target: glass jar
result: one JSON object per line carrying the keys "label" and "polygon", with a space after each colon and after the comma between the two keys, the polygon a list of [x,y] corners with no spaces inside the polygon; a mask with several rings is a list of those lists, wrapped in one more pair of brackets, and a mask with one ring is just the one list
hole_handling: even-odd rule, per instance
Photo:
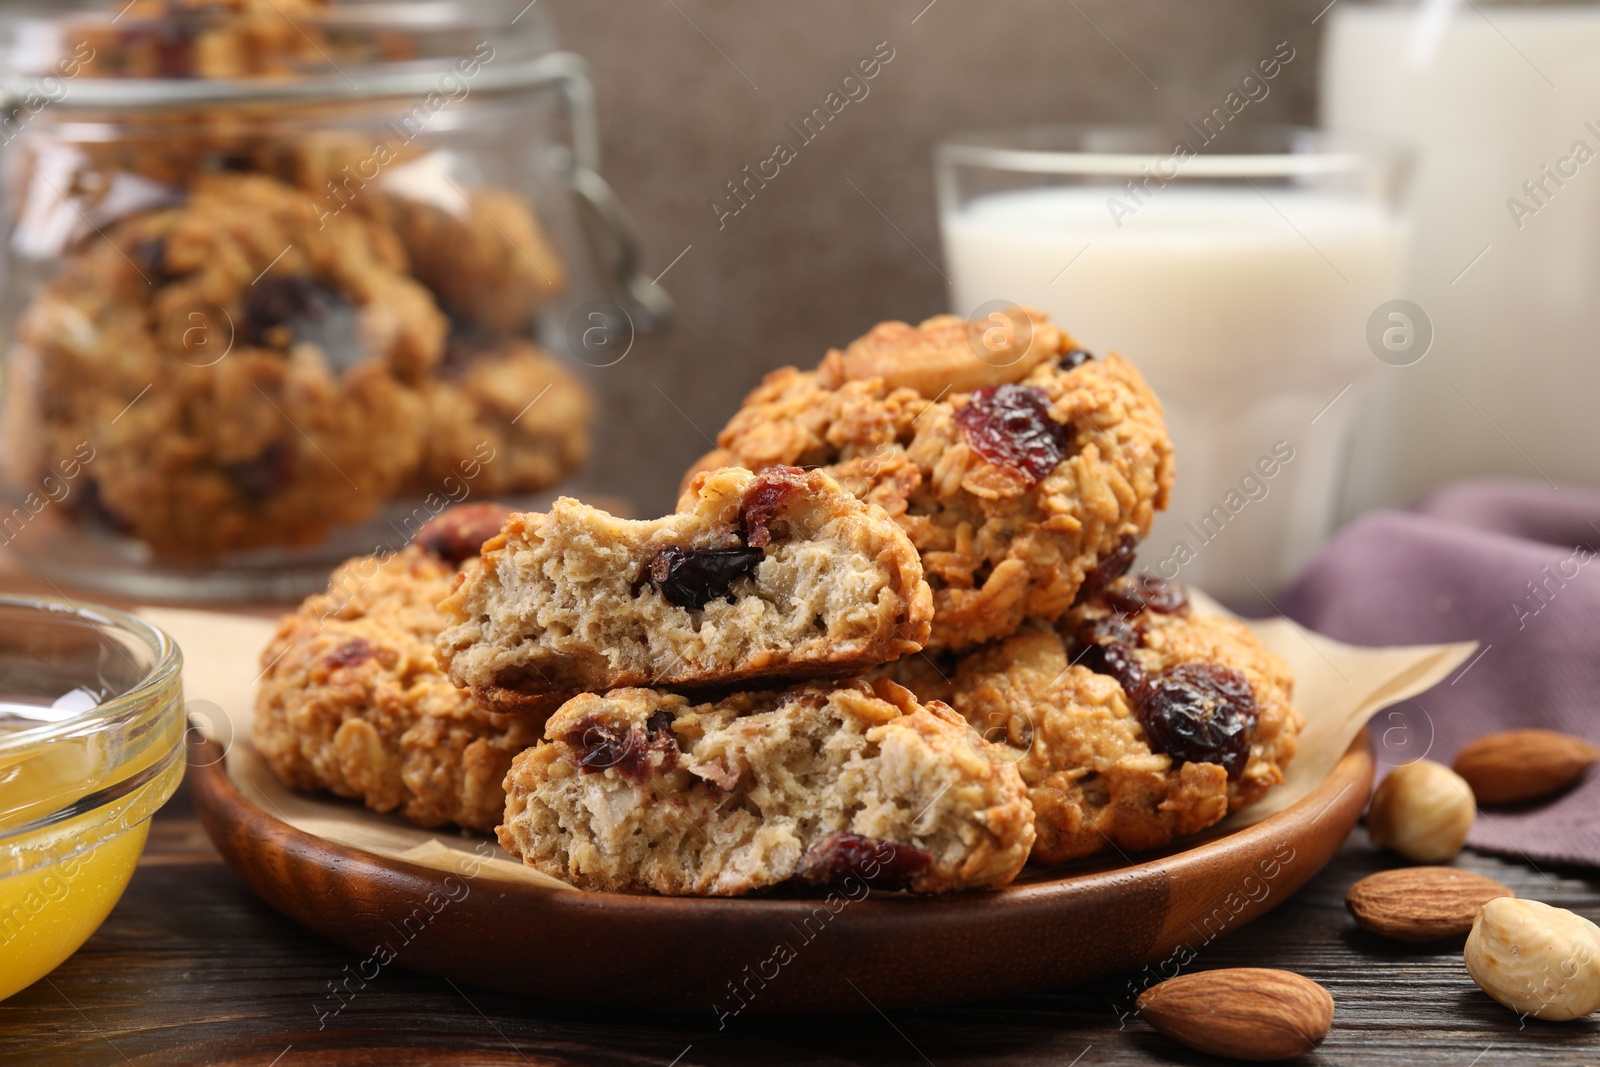
{"label": "glass jar", "polygon": [[165,634],[139,619],[110,609],[55,600],[0,596],[0,1000],[38,980],[73,953],[99,926],[124,891],[144,846],[151,816],[170,798],[182,778],[185,725],[179,649]]}
{"label": "glass jar", "polygon": [[522,1],[337,2],[307,0],[126,0],[59,6],[40,16],[37,4],[0,4],[0,55],[9,107],[0,128],[5,247],[0,312],[6,350],[0,430],[4,499],[0,538],[47,578],[139,597],[209,599],[298,596],[320,586],[330,566],[349,555],[396,550],[443,507],[474,497],[530,504],[582,466],[596,412],[566,324],[647,330],[670,311],[664,293],[637,272],[628,221],[599,175],[591,90],[580,58],[552,50],[541,12]]}
{"label": "glass jar", "polygon": [[1594,359],[1594,339],[1600,331],[1600,145],[1600,4],[1589,0],[1405,2],[1340,3],[1327,13],[1321,75],[1321,120],[1326,127],[1402,139],[1417,149],[1416,229],[1402,290],[1426,315],[1437,343],[1427,358],[1382,369],[1356,435],[1349,511],[1401,506],[1455,479],[1505,475],[1551,485],[1600,484],[1600,426],[1594,417],[1594,398],[1600,394],[1600,360]]}

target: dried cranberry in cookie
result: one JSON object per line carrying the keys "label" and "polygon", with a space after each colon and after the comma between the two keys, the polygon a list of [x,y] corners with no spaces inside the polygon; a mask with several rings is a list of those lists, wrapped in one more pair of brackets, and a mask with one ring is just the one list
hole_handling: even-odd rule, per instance
{"label": "dried cranberry in cookie", "polygon": [[483,544],[498,534],[513,511],[502,504],[484,502],[459,505],[446,509],[416,532],[415,543],[438,558],[455,565],[477,556]]}
{"label": "dried cranberry in cookie", "polygon": [[1009,384],[979,389],[971,394],[966,404],[955,412],[955,420],[968,444],[989,463],[1015,470],[1035,483],[1050,473],[1071,450],[1071,430],[1051,418],[1049,397],[1041,388]]}
{"label": "dried cranberry in cookie", "polygon": [[930,648],[962,650],[1013,632],[1026,617],[1057,618],[1079,598],[1095,595],[1127,571],[1156,510],[1165,506],[1173,477],[1172,450],[1159,403],[1133,366],[1114,354],[1098,361],[1036,312],[995,323],[940,316],[919,326],[885,322],[842,351],[831,351],[816,372],[786,368],[769,374],[719,434],[716,461],[760,470],[776,465],[821,466],[856,495],[880,505],[902,526],[920,554],[936,606]]}
{"label": "dried cranberry in cookie", "polygon": [[901,889],[909,887],[915,878],[933,864],[934,856],[926,850],[909,845],[892,843],[841,831],[832,835],[810,849],[803,855],[794,875],[795,880],[811,886],[841,885],[853,878],[878,888]]}
{"label": "dried cranberry in cookie", "polygon": [[1163,614],[1186,614],[1190,608],[1187,591],[1182,584],[1146,574],[1126,576],[1113,582],[1105,588],[1102,598],[1108,606],[1125,615],[1136,615],[1146,610]]}
{"label": "dried cranberry in cookie", "polygon": [[1126,534],[1110,552],[1101,554],[1096,564],[1088,569],[1078,590],[1074,603],[1082,603],[1100,596],[1104,590],[1120,579],[1131,569],[1136,557],[1139,538]]}
{"label": "dried cranberry in cookie", "polygon": [[611,772],[635,784],[643,784],[651,775],[673,770],[677,765],[680,753],[671,732],[672,715],[657,711],[644,722],[621,726],[610,723],[599,717],[583,716],[567,730],[563,739],[572,750],[582,774]]}
{"label": "dried cranberry in cookie", "polygon": [[1240,672],[1217,663],[1184,663],[1151,677],[1135,700],[1136,711],[1153,750],[1171,756],[1175,763],[1204,762],[1221,764],[1232,779],[1243,772],[1260,712],[1249,684]]}
{"label": "dried cranberry in cookie", "polygon": [[736,601],[731,589],[740,578],[753,580],[765,554],[761,547],[717,549],[685,549],[669,544],[647,558],[641,579],[636,588],[645,583],[657,589],[668,602],[683,608],[700,609],[713,599],[725,599],[732,603]]}

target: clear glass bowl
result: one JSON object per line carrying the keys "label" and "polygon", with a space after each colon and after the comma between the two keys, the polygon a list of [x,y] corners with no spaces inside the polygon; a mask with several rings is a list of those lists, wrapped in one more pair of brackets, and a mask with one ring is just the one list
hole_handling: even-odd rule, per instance
{"label": "clear glass bowl", "polygon": [[[50,578],[142,599],[293,599],[322,586],[330,566],[349,556],[402,548],[418,527],[445,507],[468,497],[535,504],[580,471],[588,454],[596,408],[585,379],[619,340],[609,334],[648,328],[668,311],[661,290],[639,274],[628,222],[599,173],[592,93],[581,58],[554,50],[541,10],[507,0],[282,0],[271,5],[202,4],[196,0],[90,0],[49,6],[0,1],[0,330],[7,350],[0,412],[0,540]],[[595,322],[614,344],[593,356],[570,340],[596,337]]]}
{"label": "clear glass bowl", "polygon": [[0,1000],[39,980],[72,954],[100,925],[124,891],[145,843],[150,817],[171,797],[183,776],[185,723],[181,685],[181,655],[175,643],[158,629],[130,615],[107,608],[43,598],[0,596]]}

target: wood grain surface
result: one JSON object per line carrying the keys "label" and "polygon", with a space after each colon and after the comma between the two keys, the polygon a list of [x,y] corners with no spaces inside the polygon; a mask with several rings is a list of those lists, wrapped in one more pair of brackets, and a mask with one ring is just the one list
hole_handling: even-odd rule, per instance
{"label": "wood grain surface", "polygon": [[[578,1008],[456,984],[390,966],[366,980],[358,972],[363,957],[313,935],[271,909],[222,863],[199,826],[186,787],[157,818],[148,849],[124,899],[101,930],[57,972],[0,1005],[0,1063],[78,1065],[219,1063],[285,1067],[354,1063],[689,1065],[1079,1065],[1219,1062],[1178,1049],[1136,1018],[1123,1018],[1131,974],[1086,986],[930,1011],[872,1011],[873,987],[856,983],[866,1010],[853,1015],[733,1018],[720,1029],[712,1016],[680,1017],[645,1010]],[[1354,1064],[1387,1062],[1464,1067],[1516,1064],[1600,1065],[1600,1017],[1574,1024],[1520,1023],[1471,984],[1456,948],[1388,943],[1357,928],[1343,907],[1344,892],[1358,878],[1391,865],[1358,828],[1332,863],[1293,898],[1258,921],[1206,945],[1186,969],[1249,965],[1289,968],[1325,984],[1337,1000],[1333,1032],[1308,1064]],[[1600,918],[1600,872],[1546,870],[1467,852],[1458,865],[1497,878],[1520,893]]]}

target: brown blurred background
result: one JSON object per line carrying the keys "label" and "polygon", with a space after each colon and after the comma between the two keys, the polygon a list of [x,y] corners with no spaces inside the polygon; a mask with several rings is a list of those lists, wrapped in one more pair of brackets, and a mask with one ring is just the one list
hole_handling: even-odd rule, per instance
{"label": "brown blurred background", "polygon": [[[637,219],[652,276],[690,248],[660,281],[678,301],[679,315],[669,333],[641,337],[624,361],[598,373],[606,412],[586,485],[626,496],[639,515],[670,509],[678,477],[764,372],[787,363],[813,365],[830,345],[842,345],[884,318],[912,320],[947,310],[930,157],[938,139],[974,127],[1048,121],[1184,122],[1202,101],[1218,99],[1278,42],[1288,40],[1298,53],[1266,98],[1240,116],[1252,122],[1312,123],[1324,0],[934,0],[798,0],[784,3],[725,0],[540,0],[565,46],[588,57],[597,83],[605,173]],[[851,103],[721,230],[708,201],[726,196],[725,183],[771,155],[775,140],[798,141],[784,123],[800,120],[881,41],[895,50],[861,101]]]}

